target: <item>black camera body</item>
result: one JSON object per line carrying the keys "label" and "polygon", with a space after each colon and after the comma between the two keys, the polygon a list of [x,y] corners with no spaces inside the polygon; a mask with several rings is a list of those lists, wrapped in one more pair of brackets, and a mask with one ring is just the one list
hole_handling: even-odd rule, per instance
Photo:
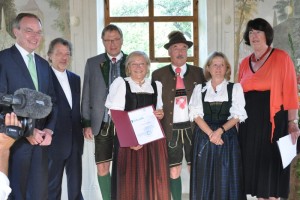
{"label": "black camera body", "polygon": [[5,115],[8,113],[10,113],[14,111],[8,112],[10,111],[0,112],[0,132],[5,134],[17,140],[18,138],[23,137],[27,137],[31,135],[32,135],[34,127],[35,121],[34,119],[23,117],[18,117],[19,122],[20,120],[21,126],[22,127],[14,126],[5,126]]}

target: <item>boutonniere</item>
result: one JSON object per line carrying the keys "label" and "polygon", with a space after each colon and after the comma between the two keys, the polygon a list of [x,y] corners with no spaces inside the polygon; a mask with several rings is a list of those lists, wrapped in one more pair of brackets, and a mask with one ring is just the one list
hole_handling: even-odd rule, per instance
{"label": "boutonniere", "polygon": [[100,68],[105,82],[108,87],[109,73],[109,63],[106,59],[106,61],[100,63]]}
{"label": "boutonniere", "polygon": [[107,66],[107,61],[100,63],[100,67],[102,68]]}

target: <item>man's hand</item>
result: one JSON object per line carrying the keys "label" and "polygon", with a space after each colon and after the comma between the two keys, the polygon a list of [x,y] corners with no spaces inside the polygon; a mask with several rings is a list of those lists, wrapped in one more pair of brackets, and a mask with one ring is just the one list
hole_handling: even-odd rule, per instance
{"label": "man's hand", "polygon": [[86,139],[93,140],[93,135],[91,127],[87,127],[85,128],[84,129],[84,136]]}
{"label": "man's hand", "polygon": [[43,137],[45,133],[43,133],[45,132],[38,129],[34,128],[32,135],[31,135],[25,138],[27,138],[27,139],[31,145],[37,145],[43,142],[44,138]]}
{"label": "man's hand", "polygon": [[47,146],[51,144],[52,140],[52,134],[53,134],[52,130],[48,129],[44,129],[43,132],[44,130],[44,137],[43,135],[44,140],[39,144],[42,146]]}
{"label": "man's hand", "polygon": [[27,137],[27,139],[31,145],[36,145],[47,146],[51,144],[52,138],[52,131],[49,129],[40,130],[35,128],[34,127],[33,133],[32,135]]}

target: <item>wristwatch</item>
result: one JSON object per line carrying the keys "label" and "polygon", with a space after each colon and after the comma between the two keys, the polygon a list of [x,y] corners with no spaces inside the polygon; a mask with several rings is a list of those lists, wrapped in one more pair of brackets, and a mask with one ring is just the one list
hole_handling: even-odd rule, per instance
{"label": "wristwatch", "polygon": [[290,120],[287,122],[291,123],[298,124],[299,120],[297,119],[293,119],[295,120]]}

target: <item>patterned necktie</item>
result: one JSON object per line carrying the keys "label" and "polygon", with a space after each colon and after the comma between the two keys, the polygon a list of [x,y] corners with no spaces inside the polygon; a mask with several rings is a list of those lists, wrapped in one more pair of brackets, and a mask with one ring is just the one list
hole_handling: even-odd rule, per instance
{"label": "patterned necktie", "polygon": [[[175,69],[176,75],[176,90],[181,90],[185,89],[184,83],[183,80],[180,75],[181,71],[181,68],[180,67],[176,67]],[[180,96],[182,95],[175,97],[175,102],[181,109],[185,109],[187,102],[186,96]]]}
{"label": "patterned necktie", "polygon": [[[117,61],[115,57],[114,57],[112,58],[111,59],[110,75],[109,78],[109,86],[118,76]],[[110,122],[111,119],[108,114],[108,110],[106,107],[103,120],[105,122]]]}
{"label": "patterned necktie", "polygon": [[176,89],[184,89],[185,88],[183,80],[180,75],[181,71],[181,68],[180,67],[176,67],[175,71],[176,73]]}
{"label": "patterned necktie", "polygon": [[118,77],[117,64],[116,59],[114,56],[111,60],[112,62],[111,77],[111,82],[112,82]]}
{"label": "patterned necktie", "polygon": [[33,60],[33,55],[31,54],[29,54],[27,55],[29,59],[28,64],[28,69],[30,73],[32,79],[35,87],[37,91],[38,89],[38,81],[36,68],[35,64]]}

